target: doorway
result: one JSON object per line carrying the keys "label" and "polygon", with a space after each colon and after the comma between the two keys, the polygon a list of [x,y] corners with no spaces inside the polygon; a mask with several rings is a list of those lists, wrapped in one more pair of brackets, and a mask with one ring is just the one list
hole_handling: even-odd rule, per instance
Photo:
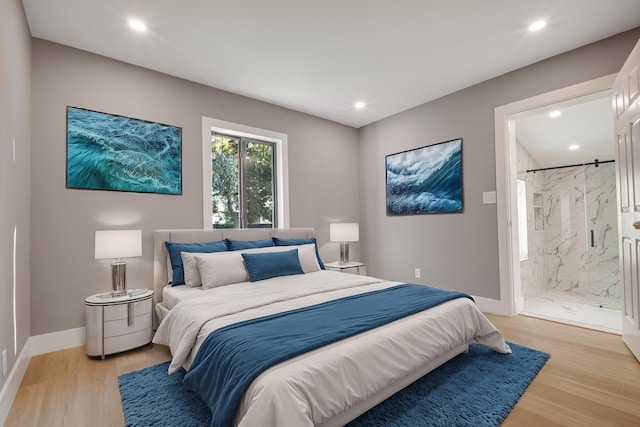
{"label": "doorway", "polygon": [[[597,291],[598,286],[602,285],[601,268],[588,269],[596,263],[593,247],[607,247],[618,251],[617,223],[608,225],[610,232],[601,232],[608,227],[592,221],[593,216],[588,205],[593,171],[608,175],[615,170],[615,163],[599,163],[595,169],[595,159],[602,161],[615,159],[615,141],[612,135],[608,136],[609,154],[603,154],[586,145],[572,158],[556,152],[547,154],[524,141],[525,149],[519,140],[528,139],[526,121],[537,115],[537,120],[549,119],[549,112],[571,107],[578,110],[582,104],[602,99],[608,109],[608,129],[612,129],[610,91],[613,75],[496,108],[496,187],[498,199],[498,227],[501,287],[501,301],[506,314],[521,313],[618,333],[620,320],[619,299],[611,298],[602,304],[597,295],[608,293]],[[526,192],[527,227],[519,229],[517,187],[518,177],[530,188]],[[555,309],[545,313],[534,304],[535,297],[555,302]],[[607,320],[600,325],[588,324],[597,316],[588,310],[595,310],[597,315],[609,311],[611,322]],[[569,145],[585,145],[566,135],[556,145],[567,151]],[[606,205],[612,205],[617,219],[615,185]],[[551,184],[563,176],[570,177],[569,181],[555,189]],[[553,126],[547,125],[532,132],[539,137]],[[618,265],[617,254],[608,253],[613,264]],[[523,251],[519,243],[528,239],[528,250]],[[618,283],[619,272],[611,272],[612,279]],[[603,206],[602,198],[598,195],[596,205]],[[542,139],[553,140],[550,135],[542,135]],[[617,291],[613,288],[607,288],[612,296]],[[582,118],[582,127],[591,120]],[[558,223],[554,224],[553,214],[558,215]],[[550,297],[547,291],[554,291],[556,295]],[[574,194],[579,188],[582,195]],[[580,220],[571,222],[572,216]],[[556,239],[555,246],[548,243]],[[570,262],[568,257],[573,257],[575,262]],[[528,255],[524,260],[523,253]]]}
{"label": "doorway", "polygon": [[518,224],[518,243],[520,255],[520,291],[523,301],[522,314],[618,333],[621,331],[619,257],[615,167],[615,141],[610,89],[560,101],[511,115],[509,131],[515,140],[518,211],[512,215]]}

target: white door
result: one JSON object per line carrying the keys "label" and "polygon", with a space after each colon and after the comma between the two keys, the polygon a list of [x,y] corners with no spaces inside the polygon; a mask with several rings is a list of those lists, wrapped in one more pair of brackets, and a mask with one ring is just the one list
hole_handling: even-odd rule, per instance
{"label": "white door", "polygon": [[620,276],[622,287],[622,325],[624,341],[636,357],[640,360],[640,88],[640,43],[639,41],[613,83],[613,100],[615,127],[617,142],[617,172],[620,212],[619,232],[620,250]]}

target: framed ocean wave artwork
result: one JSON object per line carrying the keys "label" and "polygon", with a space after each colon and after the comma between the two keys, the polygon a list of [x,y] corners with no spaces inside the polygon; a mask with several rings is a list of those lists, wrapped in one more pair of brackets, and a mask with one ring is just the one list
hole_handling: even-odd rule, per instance
{"label": "framed ocean wave artwork", "polygon": [[67,106],[67,156],[66,187],[72,189],[102,190],[177,195],[182,194],[182,128],[174,126],[133,118]]}
{"label": "framed ocean wave artwork", "polygon": [[463,211],[462,138],[461,138],[385,156],[386,158],[386,208],[388,216],[403,215],[449,213],[459,213]]}

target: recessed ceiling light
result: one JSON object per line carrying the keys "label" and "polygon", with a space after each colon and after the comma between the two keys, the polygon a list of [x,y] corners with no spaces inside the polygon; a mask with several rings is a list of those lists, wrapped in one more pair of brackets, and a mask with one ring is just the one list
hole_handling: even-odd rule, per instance
{"label": "recessed ceiling light", "polygon": [[546,21],[542,20],[540,20],[533,23],[529,26],[529,31],[533,32],[538,31],[545,27],[546,25]]}
{"label": "recessed ceiling light", "polygon": [[147,28],[145,23],[139,20],[135,19],[131,19],[130,21],[129,19],[129,26],[133,29],[137,31],[142,32],[146,30]]}
{"label": "recessed ceiling light", "polygon": [[366,105],[364,101],[359,101],[354,104],[354,105],[356,109],[363,109],[365,106]]}
{"label": "recessed ceiling light", "polygon": [[577,144],[573,144],[568,147],[571,150],[576,150],[580,148],[581,147]]}
{"label": "recessed ceiling light", "polygon": [[561,115],[561,111],[557,110],[556,110],[549,112],[549,117],[554,118],[559,117]]}

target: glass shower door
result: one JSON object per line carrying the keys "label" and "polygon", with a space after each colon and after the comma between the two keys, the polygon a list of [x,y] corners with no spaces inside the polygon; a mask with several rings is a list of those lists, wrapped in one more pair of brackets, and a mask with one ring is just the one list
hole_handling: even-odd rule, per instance
{"label": "glass shower door", "polygon": [[585,204],[586,243],[587,248],[585,267],[586,293],[590,303],[605,308],[620,309],[621,286],[619,276],[618,238],[615,167],[615,162],[584,166],[585,186],[584,198]]}

